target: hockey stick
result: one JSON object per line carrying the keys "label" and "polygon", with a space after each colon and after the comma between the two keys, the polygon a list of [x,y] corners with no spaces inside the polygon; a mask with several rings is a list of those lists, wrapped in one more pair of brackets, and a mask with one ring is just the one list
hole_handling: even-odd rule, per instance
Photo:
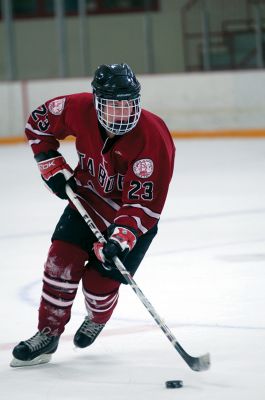
{"label": "hockey stick", "polygon": [[[149,312],[157,324],[180,355],[191,369],[195,371],[201,371],[209,369],[210,365],[210,357],[209,353],[203,355],[198,357],[194,357],[188,354],[182,347],[178,342],[173,334],[168,327],[163,321],[149,301],[145,296],[136,283],[119,258],[115,256],[113,260],[117,268],[124,278],[134,291],[142,303],[146,308]],[[74,205],[98,240],[99,242],[103,243],[107,242],[104,237],[86,211],[79,200],[77,196],[73,191],[69,185],[66,185],[66,191],[67,195],[70,200]]]}

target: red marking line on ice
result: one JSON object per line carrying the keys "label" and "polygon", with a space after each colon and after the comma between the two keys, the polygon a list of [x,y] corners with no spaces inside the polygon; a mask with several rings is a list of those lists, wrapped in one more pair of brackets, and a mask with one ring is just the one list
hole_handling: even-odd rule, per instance
{"label": "red marking line on ice", "polygon": [[[101,333],[101,337],[104,336],[106,337],[111,336],[134,334],[142,332],[149,331],[154,329],[158,329],[156,325],[152,326],[153,325],[142,325],[144,326],[139,326],[123,328],[118,328],[114,329],[106,330]],[[15,343],[6,343],[0,344],[0,351],[10,350],[21,340],[17,340],[19,341]],[[74,334],[72,335],[63,335],[60,340],[67,341],[72,341],[74,336]]]}
{"label": "red marking line on ice", "polygon": [[[252,326],[236,325],[222,324],[200,323],[183,323],[170,323],[170,326],[172,329],[177,328],[179,329],[184,328],[191,328],[193,329],[198,328],[215,329],[250,330],[265,331],[265,326]],[[108,337],[109,336],[114,336],[123,335],[134,334],[156,330],[159,333],[159,328],[155,325],[149,325],[133,326],[125,328],[119,328],[107,330],[103,331],[100,336]],[[12,350],[15,345],[19,342],[19,338],[17,342],[0,344],[0,351]],[[74,334],[70,335],[63,335],[61,339],[63,341],[73,341]]]}

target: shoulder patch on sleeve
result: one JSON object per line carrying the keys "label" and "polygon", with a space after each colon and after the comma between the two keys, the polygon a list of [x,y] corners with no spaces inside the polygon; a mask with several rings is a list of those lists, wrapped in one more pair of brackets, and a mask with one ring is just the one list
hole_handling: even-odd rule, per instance
{"label": "shoulder patch on sleeve", "polygon": [[154,170],[154,165],[152,160],[150,159],[142,159],[135,161],[135,163],[133,165],[133,170],[136,176],[140,178],[147,178],[151,176]]}
{"label": "shoulder patch on sleeve", "polygon": [[66,98],[60,98],[62,99],[57,99],[52,101],[48,104],[48,108],[51,114],[55,115],[59,115],[62,114],[63,111]]}

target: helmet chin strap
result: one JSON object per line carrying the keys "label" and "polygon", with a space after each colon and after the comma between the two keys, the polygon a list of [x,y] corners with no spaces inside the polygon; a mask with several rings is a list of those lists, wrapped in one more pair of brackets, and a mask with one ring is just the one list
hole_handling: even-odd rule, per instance
{"label": "helmet chin strap", "polygon": [[111,132],[106,129],[105,129],[107,136],[112,139],[113,138],[116,136],[118,135],[115,135],[115,134]]}

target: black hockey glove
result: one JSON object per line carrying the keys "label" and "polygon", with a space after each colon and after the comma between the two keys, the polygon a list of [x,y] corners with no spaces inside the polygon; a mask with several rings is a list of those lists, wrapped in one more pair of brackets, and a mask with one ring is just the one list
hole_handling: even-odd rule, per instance
{"label": "black hockey glove", "polygon": [[96,256],[106,270],[110,270],[116,267],[112,260],[116,255],[122,262],[127,255],[133,248],[136,243],[137,239],[136,233],[134,229],[123,226],[119,226],[112,224],[108,229],[108,238],[106,243],[96,242],[93,247]]}
{"label": "black hockey glove", "polygon": [[[73,176],[73,172],[70,166],[66,162],[62,155],[57,151],[51,150],[46,153],[40,153],[35,156],[42,178],[51,191],[61,199],[68,199],[65,188],[67,182],[75,192],[77,187],[75,180]],[[67,179],[64,174],[66,172],[71,177]]]}

